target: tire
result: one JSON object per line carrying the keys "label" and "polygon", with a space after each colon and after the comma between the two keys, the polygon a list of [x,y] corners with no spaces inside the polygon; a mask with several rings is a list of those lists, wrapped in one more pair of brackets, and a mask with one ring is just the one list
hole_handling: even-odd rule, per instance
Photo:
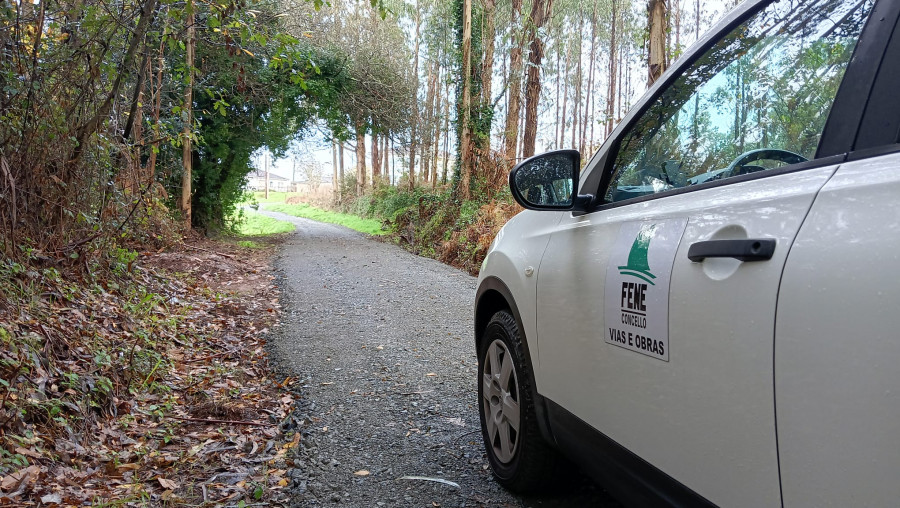
{"label": "tire", "polygon": [[522,335],[512,315],[507,310],[496,312],[489,322],[479,343],[478,361],[478,402],[482,434],[488,459],[494,476],[499,483],[510,491],[520,493],[544,491],[553,484],[558,472],[559,455],[542,438],[538,425],[535,409],[531,367],[526,360]]}

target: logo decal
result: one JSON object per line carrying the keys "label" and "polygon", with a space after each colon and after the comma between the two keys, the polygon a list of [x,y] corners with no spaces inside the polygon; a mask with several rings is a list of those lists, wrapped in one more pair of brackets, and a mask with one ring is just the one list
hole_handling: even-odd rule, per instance
{"label": "logo decal", "polygon": [[620,275],[630,275],[645,281],[652,285],[656,284],[650,279],[656,279],[656,277],[650,270],[648,259],[648,254],[650,243],[657,228],[655,224],[644,224],[636,236],[630,251],[626,266],[618,266]]}
{"label": "logo decal", "polygon": [[605,342],[665,362],[669,362],[668,319],[670,282],[677,250],[686,227],[687,218],[659,218],[652,221],[622,222],[615,241],[610,250],[604,285]]}

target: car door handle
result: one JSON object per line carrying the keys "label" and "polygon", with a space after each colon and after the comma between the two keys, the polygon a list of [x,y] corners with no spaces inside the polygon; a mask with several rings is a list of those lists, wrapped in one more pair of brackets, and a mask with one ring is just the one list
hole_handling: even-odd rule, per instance
{"label": "car door handle", "polygon": [[702,241],[691,244],[688,253],[688,258],[694,262],[701,262],[707,258],[733,258],[743,261],[762,261],[772,259],[777,240],[769,238],[761,239],[719,240]]}

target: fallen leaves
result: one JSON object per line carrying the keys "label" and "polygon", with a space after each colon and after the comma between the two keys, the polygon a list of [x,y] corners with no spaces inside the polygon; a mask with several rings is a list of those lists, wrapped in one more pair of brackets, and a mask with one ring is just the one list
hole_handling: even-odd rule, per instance
{"label": "fallen leaves", "polygon": [[289,485],[287,470],[292,466],[291,452],[302,442],[292,418],[297,396],[290,391],[296,379],[272,377],[265,350],[265,333],[277,324],[278,296],[265,266],[268,254],[218,244],[163,254],[146,254],[128,265],[128,272],[100,279],[67,278],[52,268],[23,271],[20,277],[34,295],[0,307],[0,504],[84,505],[101,498],[106,501],[140,499],[145,505],[236,504],[240,501],[278,504],[281,490]]}
{"label": "fallen leaves", "polygon": [[178,484],[175,482],[158,476],[157,480],[162,487],[166,489],[174,490],[178,488]]}
{"label": "fallen leaves", "polygon": [[0,479],[0,489],[7,492],[19,491],[33,478],[34,478],[40,473],[41,469],[40,466],[32,465],[17,471]]}

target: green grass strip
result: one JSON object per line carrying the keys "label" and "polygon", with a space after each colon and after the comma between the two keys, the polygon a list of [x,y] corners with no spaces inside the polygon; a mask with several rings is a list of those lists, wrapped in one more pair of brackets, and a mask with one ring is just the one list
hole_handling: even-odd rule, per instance
{"label": "green grass strip", "polygon": [[276,219],[248,210],[244,210],[244,221],[238,226],[238,234],[245,236],[257,236],[291,232],[295,230],[295,226],[289,222]]}
{"label": "green grass strip", "polygon": [[265,209],[299,217],[307,218],[318,221],[341,225],[360,232],[372,235],[383,235],[387,233],[382,230],[380,221],[372,219],[367,219],[354,215],[324,210],[312,206],[307,204],[268,204]]}

